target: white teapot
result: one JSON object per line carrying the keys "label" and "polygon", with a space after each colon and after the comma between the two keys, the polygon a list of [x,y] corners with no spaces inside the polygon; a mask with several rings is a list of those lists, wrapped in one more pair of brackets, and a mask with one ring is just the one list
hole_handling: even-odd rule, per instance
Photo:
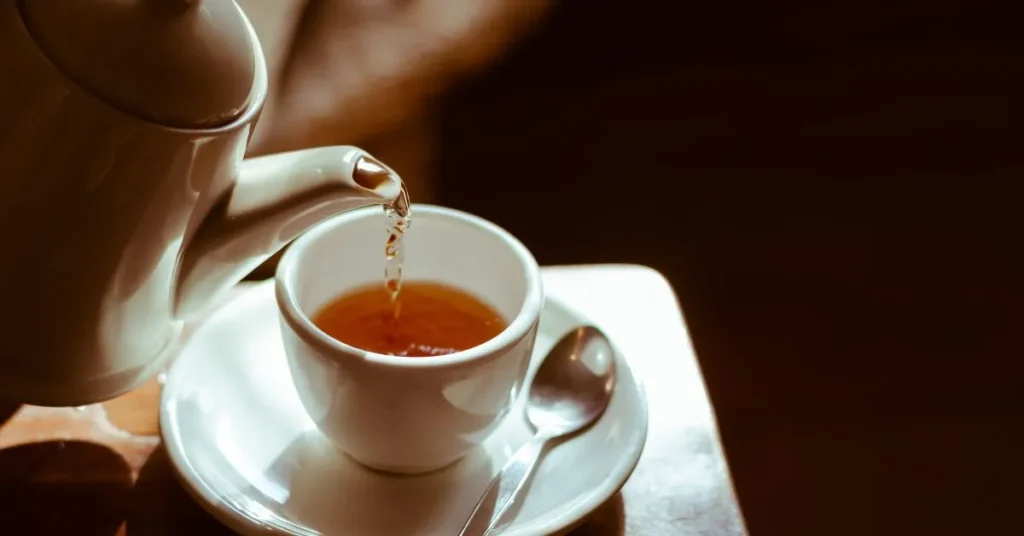
{"label": "white teapot", "polygon": [[68,406],[107,400],[155,376],[177,339],[184,321],[307,228],[334,214],[357,207],[391,202],[401,193],[402,182],[390,169],[356,147],[326,147],[243,160],[246,145],[267,94],[267,71],[262,51],[249,21],[233,0],[0,0],[0,227],[7,233],[0,252],[0,304],[5,310],[0,325],[0,397],[37,405]]}

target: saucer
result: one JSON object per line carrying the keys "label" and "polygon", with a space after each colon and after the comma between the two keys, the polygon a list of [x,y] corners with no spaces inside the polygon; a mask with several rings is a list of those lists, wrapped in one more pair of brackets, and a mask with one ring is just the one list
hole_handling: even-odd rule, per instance
{"label": "saucer", "polygon": [[[168,373],[160,405],[161,436],[183,485],[197,501],[225,525],[242,534],[352,535],[457,535],[485,488],[515,450],[533,434],[523,414],[523,396],[501,426],[478,448],[450,467],[419,476],[395,476],[368,470],[335,448],[315,427],[298,400],[282,347],[273,281],[256,284],[215,311],[192,335]],[[501,534],[508,536],[542,535],[560,532],[577,524],[620,489],[640,458],[647,432],[647,408],[642,386],[621,354],[616,356],[618,381],[608,410],[592,428],[551,448],[539,464],[523,500]],[[548,296],[542,315],[529,375],[560,336],[587,321],[580,313]]]}

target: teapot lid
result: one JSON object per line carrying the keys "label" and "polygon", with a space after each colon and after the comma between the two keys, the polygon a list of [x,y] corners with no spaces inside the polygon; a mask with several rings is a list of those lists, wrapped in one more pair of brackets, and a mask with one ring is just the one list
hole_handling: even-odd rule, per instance
{"label": "teapot lid", "polygon": [[181,128],[211,128],[227,124],[238,116],[249,106],[256,73],[256,61],[262,61],[258,42],[240,7],[232,0],[62,0],[57,2],[30,0],[20,2],[22,14],[27,29],[52,62],[70,78],[99,98],[129,113],[166,126]]}

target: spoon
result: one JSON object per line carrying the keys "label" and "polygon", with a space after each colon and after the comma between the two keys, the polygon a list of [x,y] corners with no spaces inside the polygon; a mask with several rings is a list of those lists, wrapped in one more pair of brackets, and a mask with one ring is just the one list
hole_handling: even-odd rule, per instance
{"label": "spoon", "polygon": [[[595,422],[603,413],[610,399],[615,382],[614,351],[608,338],[596,327],[582,326],[564,335],[544,358],[533,379],[527,396],[526,409],[527,418],[536,431],[535,435],[515,453],[487,488],[459,536],[484,536],[491,533],[523,489],[548,443],[578,432]],[[489,513],[486,507],[493,497],[494,510]]]}

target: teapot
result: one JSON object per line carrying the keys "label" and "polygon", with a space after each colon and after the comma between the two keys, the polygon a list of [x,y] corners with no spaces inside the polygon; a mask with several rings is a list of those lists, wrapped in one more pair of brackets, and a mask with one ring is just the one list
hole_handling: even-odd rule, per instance
{"label": "teapot", "polygon": [[268,72],[257,36],[241,8],[231,0],[3,0],[0,7],[0,225],[7,232],[0,255],[0,304],[5,310],[0,325],[0,398],[38,405],[78,406],[110,399],[156,376],[172,353],[185,321],[199,314],[222,293],[308,228],[344,210],[395,201],[404,188],[396,173],[360,148],[349,146],[322,147],[245,159],[243,154],[268,93]]}

